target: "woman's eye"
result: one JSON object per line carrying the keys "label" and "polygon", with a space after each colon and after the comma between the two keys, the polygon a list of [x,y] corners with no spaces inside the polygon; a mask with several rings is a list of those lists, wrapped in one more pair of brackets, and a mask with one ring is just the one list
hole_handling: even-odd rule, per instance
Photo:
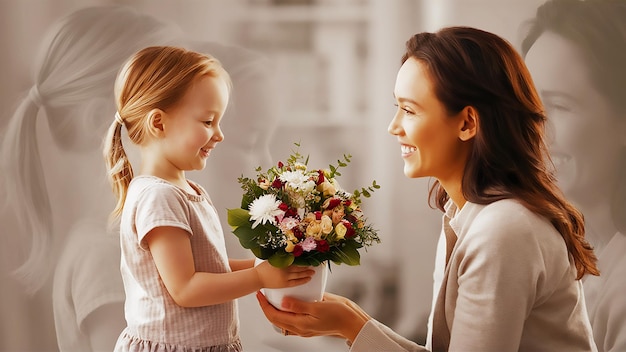
{"label": "woman's eye", "polygon": [[570,110],[569,106],[557,104],[553,105],[552,104],[552,109],[559,111],[568,111]]}
{"label": "woman's eye", "polygon": [[575,102],[570,101],[567,99],[555,98],[551,98],[553,99],[546,99],[545,103],[544,104],[546,108],[547,109],[545,110],[558,112],[558,111],[562,112],[566,112],[573,111],[575,104]]}
{"label": "woman's eye", "polygon": [[394,106],[395,106],[403,111],[407,114],[412,114],[414,113],[405,107],[399,106],[398,104],[394,104]]}

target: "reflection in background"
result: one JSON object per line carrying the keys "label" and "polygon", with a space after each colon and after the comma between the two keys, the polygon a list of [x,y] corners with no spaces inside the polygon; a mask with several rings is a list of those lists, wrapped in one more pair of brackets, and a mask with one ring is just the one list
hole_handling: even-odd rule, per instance
{"label": "reflection in background", "polygon": [[589,0],[582,2],[567,0],[549,0],[539,8],[522,46],[522,52],[545,106],[551,130],[550,150],[556,169],[560,187],[585,216],[586,235],[595,249],[601,276],[589,276],[583,279],[587,307],[597,347],[600,352],[626,350],[626,198],[626,73],[623,66],[626,61],[626,0]]}
{"label": "reflection in background", "polygon": [[[439,232],[440,213],[426,206],[428,180],[409,181],[402,173],[402,162],[397,144],[386,130],[394,111],[392,89],[405,40],[413,33],[452,24],[472,25],[491,31],[518,43],[518,24],[533,14],[540,1],[514,0],[396,0],[308,1],[304,0],[244,1],[214,0],[194,1],[146,0],[106,1],[40,0],[6,0],[0,3],[1,39],[7,54],[0,58],[1,74],[9,84],[0,85],[0,127],[4,130],[12,113],[33,84],[32,72],[37,52],[53,21],[77,9],[90,5],[123,4],[160,19],[176,23],[190,40],[219,42],[251,49],[265,56],[274,67],[274,84],[267,98],[274,106],[262,113],[275,114],[274,128],[267,131],[271,161],[287,157],[294,142],[302,142],[301,152],[311,155],[310,165],[324,167],[345,153],[353,154],[353,165],[342,177],[342,185],[348,189],[358,188],[375,178],[382,188],[364,202],[364,210],[379,229],[383,242],[364,253],[360,267],[334,266],[327,290],[351,297],[373,316],[410,338],[423,343],[431,298],[434,251]],[[43,287],[31,297],[25,295],[23,289],[9,274],[24,257],[24,248],[11,248],[2,258],[0,308],[4,314],[0,336],[0,350],[44,351],[57,349],[51,300],[51,281],[42,282]],[[76,165],[94,165],[101,161],[100,155],[92,153],[87,157],[61,151],[55,147],[46,122],[41,117],[36,121],[40,149],[46,164],[45,177],[48,185],[67,185],[63,188],[50,189],[55,228],[69,227],[79,213],[83,201],[97,203],[88,189],[72,193],[67,179]],[[324,339],[303,339],[276,335],[260,313],[253,295],[240,300],[243,345],[249,351],[318,351],[321,347],[345,349],[343,342]],[[216,180],[207,175],[220,164],[210,158],[206,175],[189,175],[206,186],[220,211],[238,205],[240,194],[234,175],[253,172],[252,165]],[[2,244],[10,236],[18,236],[16,219],[9,206],[0,213]],[[231,135],[234,139],[247,136],[246,124],[224,126],[225,141],[214,155],[228,159],[225,146]],[[229,253],[233,258],[247,255],[225,228]],[[251,120],[261,112],[245,109],[245,100],[239,113]],[[110,192],[106,183],[97,194]],[[58,254],[55,247],[49,247],[54,260]],[[222,191],[221,203],[213,194]],[[0,189],[1,200],[7,191]]]}

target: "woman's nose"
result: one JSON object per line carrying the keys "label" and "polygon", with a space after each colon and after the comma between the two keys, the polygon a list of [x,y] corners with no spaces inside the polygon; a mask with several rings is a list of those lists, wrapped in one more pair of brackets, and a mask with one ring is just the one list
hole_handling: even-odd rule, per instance
{"label": "woman's nose", "polygon": [[398,114],[395,114],[388,126],[388,133],[390,133],[392,135],[399,135],[401,130],[400,125],[398,119]]}

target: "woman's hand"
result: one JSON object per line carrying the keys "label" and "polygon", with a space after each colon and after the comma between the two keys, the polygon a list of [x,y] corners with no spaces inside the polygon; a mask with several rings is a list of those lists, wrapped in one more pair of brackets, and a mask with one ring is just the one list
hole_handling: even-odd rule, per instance
{"label": "woman's hand", "polygon": [[325,293],[323,300],[319,302],[307,302],[288,297],[283,298],[281,310],[278,310],[268,302],[263,294],[257,291],[257,298],[262,309],[268,320],[281,329],[287,334],[305,337],[328,335],[343,337],[352,342],[358,334],[367,321],[371,319],[359,306],[347,298],[329,293]]}

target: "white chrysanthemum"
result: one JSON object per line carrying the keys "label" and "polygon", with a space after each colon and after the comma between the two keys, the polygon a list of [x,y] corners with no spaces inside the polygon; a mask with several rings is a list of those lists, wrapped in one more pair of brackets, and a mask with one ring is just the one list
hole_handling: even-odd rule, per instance
{"label": "white chrysanthemum", "polygon": [[316,186],[314,181],[308,176],[301,170],[297,170],[295,171],[286,171],[280,175],[280,180],[286,183],[286,187],[302,194],[311,193]]}
{"label": "white chrysanthemum", "polygon": [[284,215],[284,211],[280,210],[279,207],[281,203],[274,194],[267,194],[261,196],[253,201],[250,205],[249,208],[250,219],[255,221],[252,226],[253,229],[261,223],[262,224],[269,222],[274,225],[276,225],[275,217],[278,216]]}

